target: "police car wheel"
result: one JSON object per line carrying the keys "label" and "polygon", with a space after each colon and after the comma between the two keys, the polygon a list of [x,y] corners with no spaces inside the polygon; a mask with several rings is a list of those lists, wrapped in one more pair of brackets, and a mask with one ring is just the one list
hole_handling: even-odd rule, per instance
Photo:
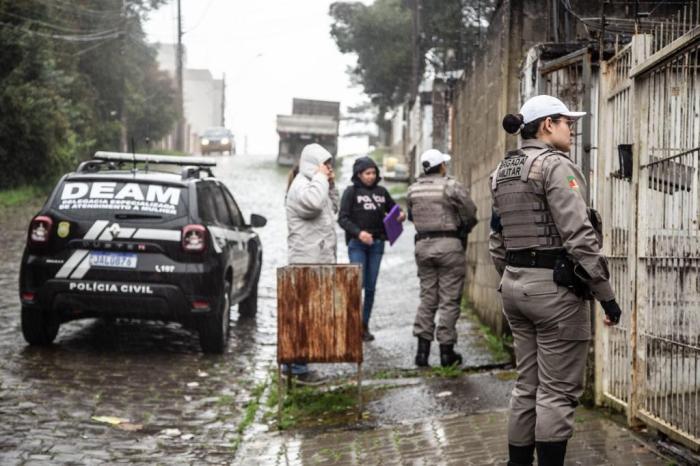
{"label": "police car wheel", "polygon": [[230,304],[231,284],[226,280],[224,287],[224,292],[218,309],[211,315],[206,317],[199,330],[200,346],[203,352],[207,353],[220,354],[224,353],[228,341],[229,333],[230,309]]}
{"label": "police car wheel", "polygon": [[52,318],[45,310],[34,308],[30,308],[23,306],[21,312],[21,325],[24,338],[30,345],[43,346],[51,344],[56,337],[60,326],[60,321],[56,318]]}
{"label": "police car wheel", "polygon": [[245,317],[254,317],[257,312],[258,290],[258,286],[260,275],[260,270],[262,266],[262,256],[261,254],[258,262],[260,265],[252,282],[250,291],[247,297],[239,303],[238,310],[240,316]]}

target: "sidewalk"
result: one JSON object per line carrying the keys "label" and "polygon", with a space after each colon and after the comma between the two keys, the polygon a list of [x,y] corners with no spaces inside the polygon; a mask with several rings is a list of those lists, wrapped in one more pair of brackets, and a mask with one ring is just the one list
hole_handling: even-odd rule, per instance
{"label": "sidewalk", "polygon": [[[507,459],[506,436],[507,413],[503,410],[465,416],[458,414],[366,430],[344,430],[322,433],[266,433],[248,442],[238,454],[234,464],[249,465],[314,465],[321,464],[344,465],[476,465],[505,464]],[[568,448],[567,465],[591,465],[637,466],[673,464],[660,457],[631,432],[596,411],[578,409],[576,416],[576,432]]]}
{"label": "sidewalk", "polygon": [[[394,246],[386,248],[378,283],[371,328],[377,339],[365,345],[363,368],[363,421],[356,422],[353,408],[344,403],[341,413],[336,405],[322,404],[316,392],[305,401],[324,406],[305,418],[297,412],[291,429],[279,432],[276,425],[276,402],[268,403],[275,381],[269,381],[268,389],[260,401],[260,407],[231,462],[237,465],[311,465],[322,464],[345,465],[474,465],[505,464],[507,457],[507,408],[515,376],[515,372],[509,369],[510,357],[493,344],[493,336],[486,338],[477,322],[465,315],[457,322],[458,342],[456,349],[464,356],[464,373],[435,370],[416,370],[414,363],[416,340],[412,332],[419,291],[415,262],[412,224],[405,224],[406,230]],[[631,432],[598,411],[578,408],[576,415],[576,433],[569,446],[568,465],[669,465]],[[357,369],[351,364],[311,364],[312,368],[332,385],[350,387],[350,398],[355,397],[354,377]],[[438,344],[433,344],[430,362],[434,367],[439,364]],[[339,262],[347,262],[346,248],[340,246]],[[350,173],[351,159],[344,159],[344,173]]]}

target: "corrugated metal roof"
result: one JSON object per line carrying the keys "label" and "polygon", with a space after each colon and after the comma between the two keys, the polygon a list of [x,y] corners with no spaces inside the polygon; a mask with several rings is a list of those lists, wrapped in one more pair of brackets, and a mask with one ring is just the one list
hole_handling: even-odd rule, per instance
{"label": "corrugated metal roof", "polygon": [[296,133],[309,134],[334,135],[338,135],[338,122],[334,119],[330,117],[318,115],[277,115],[277,131],[280,133]]}

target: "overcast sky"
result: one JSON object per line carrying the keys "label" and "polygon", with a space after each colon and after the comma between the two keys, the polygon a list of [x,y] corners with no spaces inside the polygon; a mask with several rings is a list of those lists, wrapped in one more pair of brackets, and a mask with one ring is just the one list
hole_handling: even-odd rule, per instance
{"label": "overcast sky", "polygon": [[[277,140],[275,129],[275,115],[291,113],[292,97],[299,97],[341,101],[342,108],[366,100],[358,87],[351,87],[346,70],[356,59],[353,55],[342,55],[330,35],[329,5],[333,2],[326,0],[182,0],[184,43],[187,49],[187,68],[208,68],[217,79],[225,73],[227,86],[226,125],[234,131],[238,145],[242,150],[246,135],[250,153],[277,153]],[[177,1],[171,1],[151,14],[145,27],[151,42],[176,43]],[[343,151],[341,140],[341,152],[348,153],[348,140]]]}

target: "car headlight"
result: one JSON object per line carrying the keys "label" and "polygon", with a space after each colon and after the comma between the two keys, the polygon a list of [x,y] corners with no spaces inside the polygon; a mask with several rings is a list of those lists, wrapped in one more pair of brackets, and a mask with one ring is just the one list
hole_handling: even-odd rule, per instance
{"label": "car headlight", "polygon": [[205,138],[202,138],[201,141],[201,145],[205,146],[209,144],[209,140]]}
{"label": "car headlight", "polygon": [[229,139],[227,138],[222,138],[220,142],[221,144],[225,145],[229,143]]}

